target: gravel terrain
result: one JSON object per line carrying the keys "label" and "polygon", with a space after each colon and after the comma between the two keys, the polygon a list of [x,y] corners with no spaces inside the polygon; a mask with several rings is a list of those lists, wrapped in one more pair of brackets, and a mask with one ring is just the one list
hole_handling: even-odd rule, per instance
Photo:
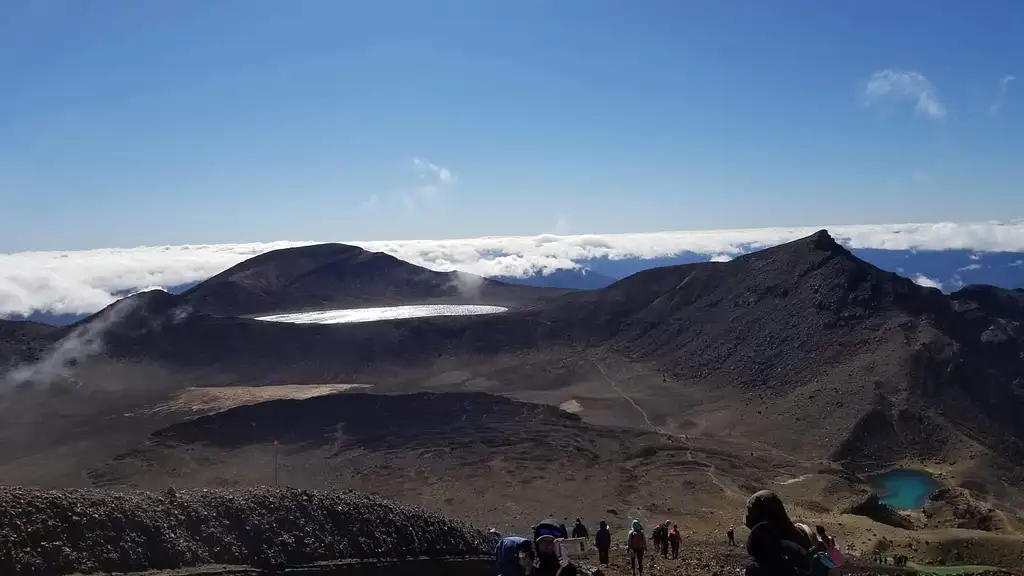
{"label": "gravel terrain", "polygon": [[7,487],[0,488],[0,574],[56,574],[142,571],[214,564],[268,567],[350,559],[459,556],[489,554],[492,549],[486,534],[443,516],[352,492],[330,492],[261,488],[238,490],[169,490],[165,493],[86,490],[51,490]]}

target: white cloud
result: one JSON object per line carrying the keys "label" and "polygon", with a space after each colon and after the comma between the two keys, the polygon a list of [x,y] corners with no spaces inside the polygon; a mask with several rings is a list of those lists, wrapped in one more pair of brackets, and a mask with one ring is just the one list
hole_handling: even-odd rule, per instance
{"label": "white cloud", "polygon": [[[399,208],[407,215],[413,215],[425,204],[436,202],[442,198],[443,193],[457,182],[457,177],[450,169],[435,164],[419,157],[414,157],[411,162],[412,167],[415,172],[418,181],[415,185],[403,188],[386,195],[385,199],[391,208]],[[382,198],[374,193],[360,204],[362,210],[375,210],[383,204]]]}
{"label": "white cloud", "polygon": [[989,108],[989,114],[993,116],[997,114],[1004,104],[1009,83],[1017,78],[1011,75],[1006,75],[1001,78],[998,84],[998,90],[995,99]]}
{"label": "white cloud", "polygon": [[433,177],[441,184],[448,184],[453,183],[456,179],[454,174],[447,168],[439,166],[421,158],[413,158],[413,164],[422,177]]}
{"label": "white cloud", "polygon": [[168,287],[207,278],[245,259],[270,250],[306,244],[311,242],[274,242],[254,244],[169,246],[122,249],[103,249],[73,252],[26,252],[0,255],[0,315],[25,314],[38,310],[48,310],[55,313],[81,313],[95,311],[116,301],[115,294],[150,286]]}
{"label": "white cloud", "polygon": [[940,290],[943,288],[942,283],[937,280],[929,278],[923,275],[915,275],[912,279],[915,283],[921,286],[933,288],[936,288]]}
{"label": "white cloud", "polygon": [[[965,250],[985,252],[1024,252],[1024,221],[1012,222],[905,224],[664,232],[631,234],[513,237],[489,237],[473,239],[392,241],[346,241],[372,251],[381,251],[434,270],[459,270],[487,276],[504,275],[519,277],[577,268],[580,260],[603,257],[611,259],[667,257],[689,251],[722,260],[747,252],[804,237],[826,227],[835,238],[849,247],[897,250]],[[103,249],[74,252],[29,252],[0,255],[0,316],[46,310],[56,313],[83,313],[97,310],[116,300],[115,294],[151,286],[169,287],[206,278],[255,255],[272,250],[315,243],[283,241],[247,244],[197,245]],[[326,239],[321,241],[345,241],[341,239]]]}
{"label": "white cloud", "polygon": [[912,102],[917,113],[932,119],[941,119],[945,117],[947,112],[945,107],[939,99],[934,86],[927,78],[918,72],[895,69],[886,69],[874,72],[865,84],[864,95],[868,104],[873,104],[883,101],[908,101]]}

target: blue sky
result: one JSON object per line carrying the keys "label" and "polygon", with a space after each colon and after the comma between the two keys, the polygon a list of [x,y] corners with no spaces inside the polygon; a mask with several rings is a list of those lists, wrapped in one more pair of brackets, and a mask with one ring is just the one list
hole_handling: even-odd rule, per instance
{"label": "blue sky", "polygon": [[552,232],[574,233],[918,221],[1024,218],[1024,85],[1024,26],[1024,4],[1011,0],[985,2],[799,1],[568,0],[292,1],[264,0],[88,2],[0,0],[0,251],[269,240],[333,240],[435,238]]}

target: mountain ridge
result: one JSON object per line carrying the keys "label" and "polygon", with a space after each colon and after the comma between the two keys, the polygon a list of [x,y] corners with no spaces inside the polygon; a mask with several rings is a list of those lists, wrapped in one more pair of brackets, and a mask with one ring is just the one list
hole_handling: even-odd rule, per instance
{"label": "mountain ridge", "polygon": [[223,316],[246,316],[329,307],[361,307],[375,305],[390,305],[402,302],[486,302],[507,303],[559,294],[565,290],[523,287],[460,272],[438,272],[409,263],[382,252],[370,252],[358,247],[344,244],[318,244],[282,249],[262,254],[234,266],[183,292],[180,300],[196,310]]}
{"label": "mountain ridge", "polygon": [[[505,313],[472,317],[444,317],[332,325],[289,325],[206,313],[191,304],[197,300],[155,292],[136,295],[140,312],[130,312],[128,322],[104,333],[104,357],[122,362],[153,365],[197,386],[367,382],[385,391],[406,391],[455,370],[460,376],[450,385],[455,391],[480,379],[512,379],[505,394],[540,394],[593,372],[602,364],[617,358],[658,374],[644,389],[664,388],[682,396],[647,407],[649,421],[672,423],[689,410],[702,422],[701,398],[724,398],[715,431],[769,439],[791,454],[864,464],[876,460],[991,455],[999,467],[1023,455],[1024,424],[1014,415],[1024,408],[1021,382],[1018,293],[974,287],[950,296],[864,262],[822,230],[809,237],[723,262],[699,263],[643,271],[599,290],[556,293],[529,291],[546,295]],[[354,257],[385,270],[397,265],[390,258],[329,246],[309,262],[282,272],[281,278],[244,276],[256,265],[226,271],[224,279],[237,276],[272,293],[326,264]],[[260,258],[258,263],[302,254],[302,248]]]}

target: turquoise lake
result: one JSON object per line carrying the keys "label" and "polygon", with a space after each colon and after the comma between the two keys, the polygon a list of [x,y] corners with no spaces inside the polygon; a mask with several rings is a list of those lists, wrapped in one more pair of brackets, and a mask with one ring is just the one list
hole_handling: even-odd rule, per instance
{"label": "turquoise lake", "polygon": [[929,495],[942,485],[929,474],[922,471],[906,469],[897,469],[870,477],[869,481],[883,503],[899,510],[914,510],[922,508],[927,501]]}

